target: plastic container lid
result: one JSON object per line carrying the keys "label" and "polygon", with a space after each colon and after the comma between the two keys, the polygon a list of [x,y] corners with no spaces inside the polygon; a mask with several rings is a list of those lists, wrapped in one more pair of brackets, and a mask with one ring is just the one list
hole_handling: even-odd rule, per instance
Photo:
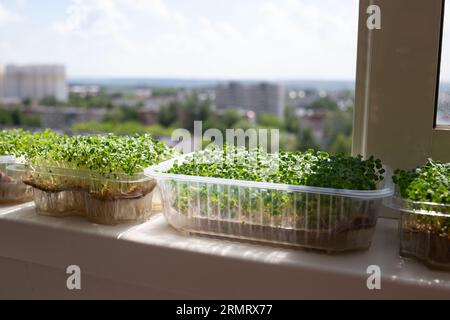
{"label": "plastic container lid", "polygon": [[86,169],[65,168],[37,165],[16,164],[7,165],[7,172],[14,176],[18,176],[19,177],[30,172],[41,173],[53,176],[77,178],[82,178],[86,179],[110,181],[120,183],[136,183],[148,181],[150,178],[142,172],[131,175],[123,173],[100,173],[92,170]]}
{"label": "plastic container lid", "polygon": [[382,188],[375,190],[359,190],[341,189],[305,186],[301,185],[293,185],[264,182],[260,182],[228,179],[186,175],[164,173],[171,168],[176,161],[182,163],[190,154],[186,154],[145,169],[144,173],[149,176],[154,177],[157,179],[174,179],[180,181],[185,181],[203,183],[209,183],[247,187],[266,189],[285,191],[309,193],[332,195],[355,198],[368,199],[374,199],[390,197],[394,194],[394,188],[391,179],[392,172],[389,167],[384,167],[386,171],[384,178],[384,185]]}
{"label": "plastic container lid", "polygon": [[397,210],[408,213],[429,215],[450,217],[450,204],[427,202],[415,201],[407,199],[401,197],[397,187],[394,196],[384,200],[383,203],[386,206],[392,209]]}
{"label": "plastic container lid", "polygon": [[7,155],[2,155],[4,156],[0,156],[0,164],[12,164],[17,162],[17,158],[15,156]]}

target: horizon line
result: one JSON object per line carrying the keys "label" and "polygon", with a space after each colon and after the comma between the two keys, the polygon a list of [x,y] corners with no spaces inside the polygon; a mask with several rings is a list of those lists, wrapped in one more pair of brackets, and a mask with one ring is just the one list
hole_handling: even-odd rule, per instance
{"label": "horizon line", "polygon": [[88,80],[92,79],[95,80],[99,79],[106,80],[175,80],[198,81],[336,81],[355,82],[355,79],[341,78],[332,78],[328,79],[320,78],[262,78],[236,78],[230,77],[226,78],[218,77],[217,78],[213,77],[169,77],[147,76],[67,76],[67,79],[71,79],[75,80],[79,79],[84,80],[84,79]]}

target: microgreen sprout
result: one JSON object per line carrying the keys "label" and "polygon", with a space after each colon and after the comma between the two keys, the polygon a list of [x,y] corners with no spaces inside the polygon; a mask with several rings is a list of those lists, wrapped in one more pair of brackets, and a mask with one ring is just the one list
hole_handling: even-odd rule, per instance
{"label": "microgreen sprout", "polygon": [[364,161],[361,156],[355,157],[340,155],[331,155],[322,151],[316,152],[311,150],[304,153],[298,152],[283,152],[272,154],[263,152],[260,148],[249,150],[232,146],[225,146],[222,150],[218,147],[196,153],[189,157],[181,164],[177,163],[170,169],[169,173],[251,181],[258,181],[284,184],[359,190],[375,190],[379,182],[383,180],[384,169],[380,160],[372,157]]}
{"label": "microgreen sprout", "polygon": [[418,214],[412,215],[407,219],[409,227],[421,232],[437,234],[437,235],[450,238],[450,217],[444,215],[424,214],[420,214],[421,211],[436,212],[443,214],[450,214],[450,163],[443,163],[429,159],[425,165],[416,168],[412,170],[396,170],[393,177],[393,182],[397,185],[400,195],[405,199],[413,201],[413,203],[405,202],[405,206],[411,207],[408,209],[419,210]]}
{"label": "microgreen sprout", "polygon": [[91,136],[70,136],[60,135],[52,145],[46,145],[45,149],[35,145],[33,155],[31,162],[43,165],[79,169],[91,170],[98,173],[105,174],[124,174],[131,175],[142,172],[144,168],[167,159],[173,155],[173,150],[166,147],[164,143],[154,140],[150,135],[120,136],[111,134],[104,136],[95,135]]}
{"label": "microgreen sprout", "polygon": [[396,170],[393,177],[394,183],[398,185],[401,196],[412,201],[431,202],[445,204],[450,204],[450,163],[443,163],[429,159],[425,165],[412,170]]}

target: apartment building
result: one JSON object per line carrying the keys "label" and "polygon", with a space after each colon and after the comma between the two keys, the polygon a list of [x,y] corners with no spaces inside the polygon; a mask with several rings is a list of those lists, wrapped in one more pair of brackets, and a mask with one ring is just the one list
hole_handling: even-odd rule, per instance
{"label": "apartment building", "polygon": [[217,86],[215,91],[216,97],[215,105],[218,110],[233,108],[253,111],[257,113],[271,113],[280,116],[284,115],[283,114],[285,103],[285,91],[283,86],[279,84],[266,83],[266,82],[255,84],[247,84],[236,82],[231,82],[227,84]]}
{"label": "apartment building", "polygon": [[25,65],[21,66],[15,65],[7,65],[4,67],[0,67],[0,97],[3,100],[22,100],[28,98],[37,103],[41,99],[48,96],[52,96],[61,101],[67,101],[68,95],[68,91],[66,81],[66,74],[65,67],[60,65]]}

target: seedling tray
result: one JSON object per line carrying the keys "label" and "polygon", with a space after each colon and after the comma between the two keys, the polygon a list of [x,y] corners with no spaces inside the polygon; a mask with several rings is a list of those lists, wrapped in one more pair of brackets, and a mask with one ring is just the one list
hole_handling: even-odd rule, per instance
{"label": "seedling tray", "polygon": [[162,196],[164,214],[169,224],[177,230],[191,234],[197,234],[223,238],[242,240],[301,248],[309,248],[332,252],[366,249],[370,246],[382,199],[393,195],[393,189],[385,172],[385,178],[378,190],[366,191],[324,188],[204,177],[164,173],[172,167],[175,161],[182,162],[186,155],[146,169],[146,174],[157,179]]}
{"label": "seedling tray", "polygon": [[18,163],[20,159],[10,156],[0,156],[0,204],[19,203],[27,202],[33,200],[32,188],[22,183],[21,179],[16,179],[8,175],[7,170],[7,166]]}
{"label": "seedling tray", "polygon": [[7,167],[8,172],[33,188],[37,214],[60,217],[65,216],[82,216],[90,221],[102,224],[116,224],[128,222],[143,222],[152,215],[152,200],[156,182],[153,178],[146,176],[142,173],[133,175],[117,174],[101,174],[88,170],[73,169],[25,165],[12,165]]}
{"label": "seedling tray", "polygon": [[387,202],[388,206],[400,212],[399,226],[400,246],[400,255],[406,257],[411,257],[419,260],[423,262],[428,266],[435,269],[450,270],[450,233],[448,229],[450,226],[450,205],[437,203],[412,201],[401,197],[397,191],[395,196]]}

